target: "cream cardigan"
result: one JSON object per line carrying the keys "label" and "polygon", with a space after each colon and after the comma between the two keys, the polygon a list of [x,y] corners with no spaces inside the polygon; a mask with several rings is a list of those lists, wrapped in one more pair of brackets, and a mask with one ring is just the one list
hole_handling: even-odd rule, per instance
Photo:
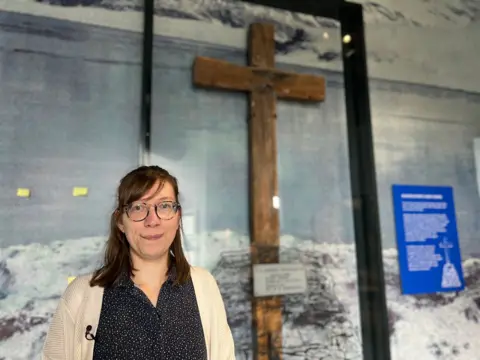
{"label": "cream cardigan", "polygon": [[[69,285],[61,298],[50,325],[45,342],[42,355],[42,360],[91,360],[93,356],[94,341],[90,341],[85,338],[85,330],[88,325],[92,326],[91,334],[95,334],[99,320],[103,297],[103,288],[97,286],[93,287],[88,286],[91,275],[86,275],[75,278]],[[235,360],[234,342],[227,320],[224,304],[216,280],[207,270],[197,267],[191,267],[191,273],[204,332],[207,348],[208,360]]]}

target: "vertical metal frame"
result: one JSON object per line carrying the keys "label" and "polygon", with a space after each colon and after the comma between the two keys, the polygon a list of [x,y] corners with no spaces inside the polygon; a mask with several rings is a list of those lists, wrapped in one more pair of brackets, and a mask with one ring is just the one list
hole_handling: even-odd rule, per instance
{"label": "vertical metal frame", "polygon": [[142,66],[141,105],[140,122],[140,139],[139,160],[140,164],[149,164],[150,160],[151,144],[150,136],[151,134],[151,98],[152,86],[153,64],[153,39],[154,33],[153,29],[154,17],[154,0],[144,0],[143,48],[142,59]]}
{"label": "vertical metal frame", "polygon": [[[342,36],[349,35],[352,41],[342,43],[343,58],[350,172],[357,264],[363,355],[364,360],[387,360],[391,358],[387,307],[386,302],[377,189],[369,95],[363,10],[361,5],[340,0],[321,1],[315,0],[241,0],[249,3],[338,20],[341,25]],[[148,163],[150,155],[151,103],[153,59],[153,26],[154,0],[144,0],[144,31],[142,73],[141,114],[141,137],[140,162]]]}
{"label": "vertical metal frame", "polygon": [[373,139],[369,94],[363,10],[362,5],[346,2],[340,5],[339,18],[341,25],[342,38],[350,36],[350,41],[343,41],[343,53],[345,96],[346,105],[352,204],[356,247],[358,280],[363,354],[365,360],[387,360],[391,359],[390,350],[390,337],[386,299],[379,214]]}

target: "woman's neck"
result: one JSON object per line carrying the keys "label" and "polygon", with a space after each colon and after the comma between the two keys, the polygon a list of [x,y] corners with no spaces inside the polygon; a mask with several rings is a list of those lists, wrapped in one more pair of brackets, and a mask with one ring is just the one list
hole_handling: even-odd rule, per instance
{"label": "woman's neck", "polygon": [[137,259],[133,258],[133,266],[136,271],[134,271],[134,276],[132,279],[134,283],[140,286],[146,286],[152,289],[160,288],[167,278],[167,274],[169,266],[169,260],[168,256],[164,259],[159,259],[154,261],[141,259]]}

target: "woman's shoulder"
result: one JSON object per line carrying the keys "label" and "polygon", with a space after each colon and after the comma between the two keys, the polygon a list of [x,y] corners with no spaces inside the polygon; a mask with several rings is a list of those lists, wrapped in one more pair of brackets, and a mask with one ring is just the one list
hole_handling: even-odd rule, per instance
{"label": "woman's shoulder", "polygon": [[66,303],[67,307],[72,308],[77,308],[83,300],[87,291],[89,291],[90,287],[90,281],[93,274],[86,274],[79,276],[75,277],[68,285],[62,296],[62,300]]}
{"label": "woman's shoulder", "polygon": [[210,271],[205,268],[197,266],[191,266],[190,270],[191,276],[193,282],[199,285],[206,286],[213,286],[217,287],[218,286],[217,282],[215,278]]}
{"label": "woman's shoulder", "polygon": [[205,268],[197,266],[191,266],[190,268],[191,276],[196,278],[205,280],[207,279],[211,279],[214,277],[213,276],[210,271]]}

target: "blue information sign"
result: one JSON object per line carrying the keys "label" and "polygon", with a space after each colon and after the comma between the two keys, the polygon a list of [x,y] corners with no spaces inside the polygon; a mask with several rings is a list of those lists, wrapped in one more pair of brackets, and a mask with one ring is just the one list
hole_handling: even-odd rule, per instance
{"label": "blue information sign", "polygon": [[421,294],[441,292],[459,291],[464,289],[464,280],[457,228],[452,187],[440,186],[393,185],[392,188],[400,274],[402,294]]}

